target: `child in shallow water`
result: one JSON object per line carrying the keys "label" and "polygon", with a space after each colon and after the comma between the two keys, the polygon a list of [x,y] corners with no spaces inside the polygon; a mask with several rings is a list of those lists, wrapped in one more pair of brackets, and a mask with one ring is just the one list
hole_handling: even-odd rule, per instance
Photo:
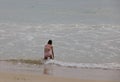
{"label": "child in shallow water", "polygon": [[44,59],[47,60],[48,58],[53,59],[54,59],[54,55],[52,43],[52,40],[49,40],[47,44],[45,45],[44,50]]}

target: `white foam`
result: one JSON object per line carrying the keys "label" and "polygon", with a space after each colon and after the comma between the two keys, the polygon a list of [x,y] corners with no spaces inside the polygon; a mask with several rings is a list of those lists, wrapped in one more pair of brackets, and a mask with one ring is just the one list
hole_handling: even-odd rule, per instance
{"label": "white foam", "polygon": [[86,68],[99,69],[119,69],[120,71],[120,64],[116,63],[105,63],[101,64],[89,63],[73,63],[65,62],[54,60],[49,60],[44,63],[46,64],[53,64],[61,66],[70,67],[71,67],[75,68],[73,67],[78,68]]}

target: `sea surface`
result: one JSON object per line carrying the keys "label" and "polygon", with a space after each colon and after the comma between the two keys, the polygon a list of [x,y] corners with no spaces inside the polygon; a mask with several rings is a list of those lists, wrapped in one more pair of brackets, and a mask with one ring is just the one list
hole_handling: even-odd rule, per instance
{"label": "sea surface", "polygon": [[39,64],[38,61],[39,59],[42,63],[44,46],[50,38],[51,39],[53,40],[54,51],[55,55],[55,59],[56,60],[44,62],[47,63],[53,63],[57,65],[71,67],[91,68],[114,69],[119,69],[120,71],[120,9],[119,11],[120,5],[120,1],[118,0],[18,0],[20,1],[12,0],[0,0],[0,60],[2,61],[13,62],[17,62],[22,63],[20,62],[35,64]]}
{"label": "sea surface", "polygon": [[118,25],[96,25],[76,24],[47,24],[33,25],[5,24],[0,24],[0,60],[18,59],[19,60],[42,60],[43,56],[44,46],[50,38],[51,40],[52,38],[53,42],[54,50],[56,63],[62,65],[60,64],[68,65],[72,64],[74,66],[79,66],[80,63],[86,63],[88,67],[92,65],[93,66],[98,64],[98,66],[111,68],[112,66],[116,68],[120,68],[120,26]]}

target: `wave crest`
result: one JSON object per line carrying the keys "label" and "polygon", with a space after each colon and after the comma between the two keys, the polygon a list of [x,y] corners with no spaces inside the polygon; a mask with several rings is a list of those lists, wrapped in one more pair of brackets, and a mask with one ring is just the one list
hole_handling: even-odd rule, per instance
{"label": "wave crest", "polygon": [[98,69],[111,70],[109,69],[114,70],[120,70],[120,64],[118,63],[103,63],[99,64],[95,63],[78,63],[66,62],[54,60],[49,60],[45,61],[44,59],[37,60],[25,59],[10,59],[8,60],[0,60],[0,61],[11,62],[17,64],[23,64],[38,65],[45,65],[50,64],[64,67],[75,68],[79,68],[94,69]]}
{"label": "wave crest", "polygon": [[104,70],[111,69],[120,70],[120,64],[116,63],[105,63],[101,64],[91,63],[71,63],[63,62],[55,60],[48,60],[50,61],[46,61],[45,64],[55,64],[55,65],[68,67],[75,68],[82,68],[95,69],[106,69]]}

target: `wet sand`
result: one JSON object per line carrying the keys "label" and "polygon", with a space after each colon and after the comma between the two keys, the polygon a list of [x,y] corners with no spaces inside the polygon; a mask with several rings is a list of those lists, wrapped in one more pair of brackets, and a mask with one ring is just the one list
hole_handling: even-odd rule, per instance
{"label": "wet sand", "polygon": [[54,76],[42,75],[28,74],[15,73],[5,72],[0,72],[0,82],[120,82],[118,81],[113,81],[99,80],[85,80],[73,78],[69,78],[59,77]]}
{"label": "wet sand", "polygon": [[36,66],[32,65],[16,64],[7,63],[7,65],[5,62],[1,63],[0,64],[0,82],[54,82],[52,81],[57,82],[75,82],[73,81],[78,82],[120,82],[120,70],[116,70],[108,69],[110,70],[102,69],[96,69],[80,68],[75,68],[65,67],[54,65],[44,65]]}

